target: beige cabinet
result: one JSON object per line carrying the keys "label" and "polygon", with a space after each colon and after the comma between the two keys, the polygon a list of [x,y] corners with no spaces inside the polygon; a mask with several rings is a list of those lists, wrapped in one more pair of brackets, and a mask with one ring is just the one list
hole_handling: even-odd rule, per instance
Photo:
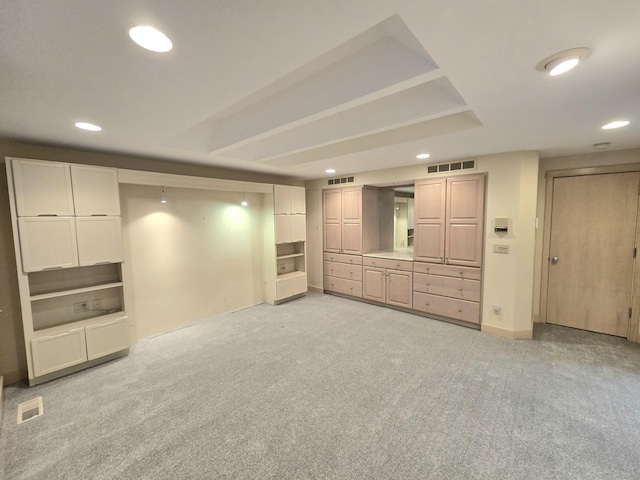
{"label": "beige cabinet", "polygon": [[419,311],[467,322],[479,324],[480,318],[481,269],[477,268],[414,262],[413,287],[413,308]]}
{"label": "beige cabinet", "polygon": [[72,187],[69,165],[62,163],[34,160],[21,159],[12,161],[13,178],[8,180],[13,182],[15,197],[16,212],[19,217],[54,216],[74,216],[74,211]]}
{"label": "beige cabinet", "polygon": [[29,382],[33,384],[87,367],[87,361],[102,357],[109,358],[116,353],[125,354],[129,344],[127,332],[128,325],[124,318],[124,301],[121,265],[123,254],[117,173],[117,169],[24,159],[8,158],[6,163],[10,205],[14,231],[16,262],[23,267],[17,272]]}
{"label": "beige cabinet", "polygon": [[298,242],[306,240],[306,218],[305,189],[302,187],[297,187],[281,185],[274,185],[274,208],[275,230],[275,244]]}
{"label": "beige cabinet", "polygon": [[358,255],[350,255],[329,253],[325,252],[323,265],[324,279],[323,277],[324,290],[351,296],[361,298],[363,293],[362,282],[362,256]]}
{"label": "beige cabinet", "polygon": [[122,262],[124,258],[122,245],[121,218],[118,216],[99,216],[95,217],[75,217],[78,251],[78,260],[80,266],[85,266],[106,263],[113,263]]}
{"label": "beige cabinet", "polygon": [[378,226],[379,210],[379,196],[378,189],[367,187],[346,187],[323,190],[323,229],[324,251],[343,254],[359,254],[378,250],[379,244],[379,230]]}
{"label": "beige cabinet", "polygon": [[75,212],[75,216],[120,216],[119,190],[117,174],[117,170],[112,168],[78,165],[71,165],[70,170],[73,189],[73,197]]}
{"label": "beige cabinet", "polygon": [[415,182],[415,202],[414,259],[420,261],[457,265],[482,266],[483,225],[484,221],[484,200],[485,178],[483,174],[420,180]]}
{"label": "beige cabinet", "polygon": [[368,257],[363,257],[363,298],[401,307],[412,308],[412,280],[413,276],[412,269],[412,262],[408,261],[384,259]]}
{"label": "beige cabinet", "polygon": [[27,272],[34,272],[57,268],[68,268],[78,266],[78,252],[76,238],[76,227],[74,217],[23,217],[17,219],[22,262],[22,271]]}

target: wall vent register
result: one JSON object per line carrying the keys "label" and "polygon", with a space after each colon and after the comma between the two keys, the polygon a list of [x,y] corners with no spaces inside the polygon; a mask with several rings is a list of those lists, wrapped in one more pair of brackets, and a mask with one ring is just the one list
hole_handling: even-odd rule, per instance
{"label": "wall vent register", "polygon": [[328,185],[337,185],[350,183],[354,183],[355,181],[355,177],[353,176],[346,176],[348,177],[343,177],[339,178],[331,179],[328,180]]}
{"label": "wall vent register", "polygon": [[427,173],[430,174],[455,171],[466,170],[476,170],[476,162],[475,158],[470,160],[450,162],[432,165],[427,165]]}

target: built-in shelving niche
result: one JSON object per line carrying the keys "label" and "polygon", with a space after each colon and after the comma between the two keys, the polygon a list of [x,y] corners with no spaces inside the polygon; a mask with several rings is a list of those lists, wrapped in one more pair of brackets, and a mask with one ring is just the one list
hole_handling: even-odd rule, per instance
{"label": "built-in shelving niche", "polygon": [[296,272],[305,273],[305,254],[304,250],[305,242],[295,242],[293,243],[279,244],[276,246],[277,266],[277,273],[279,277]]}
{"label": "built-in shelving niche", "polygon": [[[34,330],[41,330],[56,326],[111,314],[123,310],[123,293],[121,267],[118,263],[64,269],[48,270],[29,274],[29,286]],[[77,309],[76,304],[86,304],[84,308]]]}

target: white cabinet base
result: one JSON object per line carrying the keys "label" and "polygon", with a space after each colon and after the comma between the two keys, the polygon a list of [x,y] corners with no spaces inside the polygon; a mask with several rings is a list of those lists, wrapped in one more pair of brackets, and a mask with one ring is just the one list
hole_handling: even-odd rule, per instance
{"label": "white cabinet base", "polygon": [[129,348],[129,344],[127,320],[128,317],[122,317],[113,321],[89,326],[85,327],[87,354],[88,360],[92,360],[115,352]]}
{"label": "white cabinet base", "polygon": [[61,334],[57,335],[42,337],[33,339],[31,343],[34,372],[34,376],[41,376],[69,367],[85,362],[87,359],[87,355],[85,339],[85,333],[83,328],[77,328]]}

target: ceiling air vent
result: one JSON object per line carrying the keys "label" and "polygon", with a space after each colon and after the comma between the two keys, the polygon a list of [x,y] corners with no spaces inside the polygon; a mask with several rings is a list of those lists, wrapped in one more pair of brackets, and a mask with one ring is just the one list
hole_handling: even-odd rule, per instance
{"label": "ceiling air vent", "polygon": [[328,185],[337,185],[350,183],[354,183],[355,181],[355,177],[353,176],[346,176],[348,177],[343,177],[339,178],[331,179],[328,180]]}
{"label": "ceiling air vent", "polygon": [[476,159],[470,159],[472,160],[457,161],[439,164],[429,165],[427,167],[427,173],[430,174],[446,172],[452,172],[471,169],[476,169]]}

